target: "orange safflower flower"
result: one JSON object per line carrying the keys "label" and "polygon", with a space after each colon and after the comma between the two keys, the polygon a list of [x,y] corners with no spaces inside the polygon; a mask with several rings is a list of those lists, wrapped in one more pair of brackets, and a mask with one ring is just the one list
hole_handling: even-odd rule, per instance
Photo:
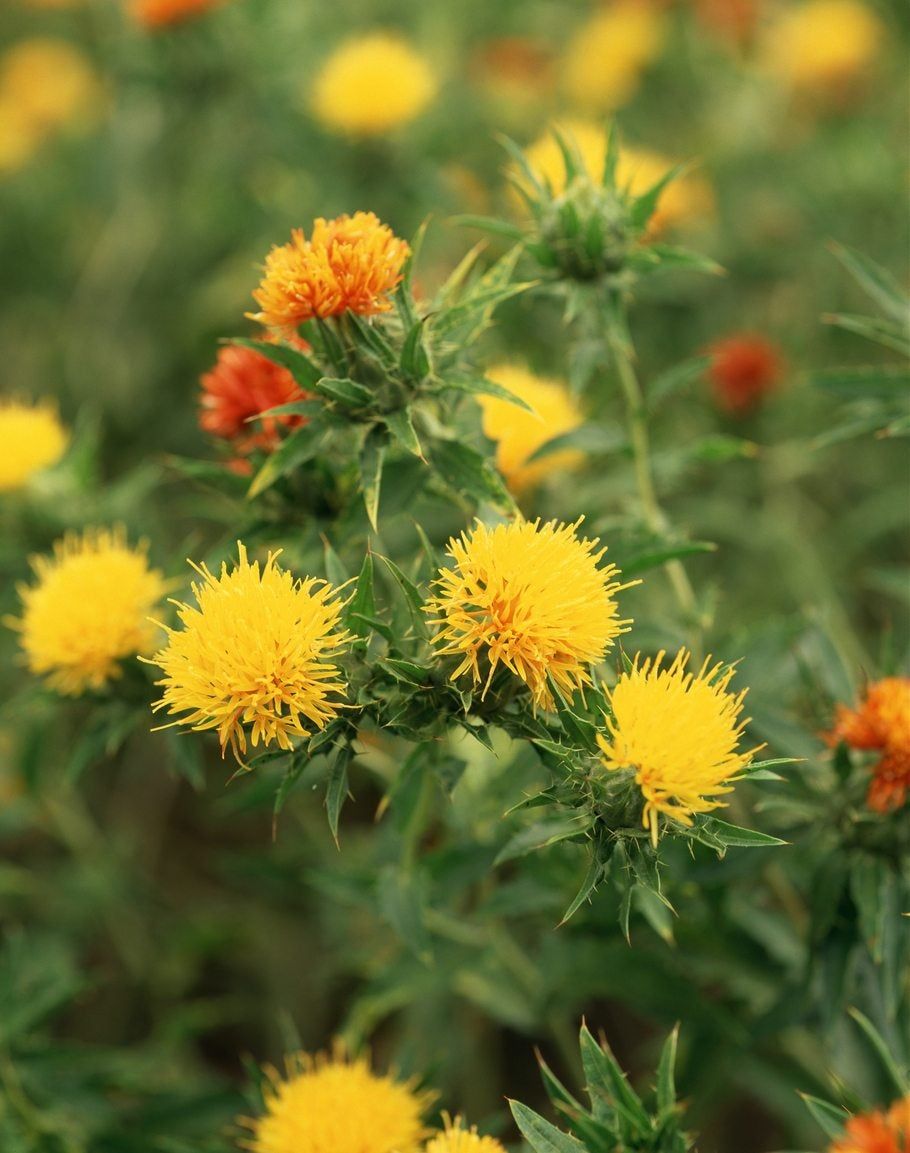
{"label": "orange safflower flower", "polygon": [[410,253],[410,246],[398,237],[371,212],[357,212],[331,220],[316,219],[309,241],[301,228],[293,230],[291,242],[273,248],[266,258],[264,277],[253,295],[261,310],[250,317],[268,327],[287,330],[314,318],[328,318],[348,311],[367,316],[388,311],[391,307],[389,296],[402,279],[404,265]]}
{"label": "orange safflower flower", "polygon": [[259,414],[277,406],[305,399],[307,395],[299,386],[289,370],[270,360],[263,354],[245,347],[230,345],[219,350],[216,364],[201,377],[202,390],[199,420],[202,429],[213,435],[233,442],[239,453],[247,454],[257,449],[272,451],[279,445],[282,429],[298,428],[307,418],[297,415],[281,415],[250,423],[251,419]]}
{"label": "orange safflower flower", "polygon": [[829,1153],[910,1153],[910,1097],[906,1097],[894,1103],[887,1112],[875,1111],[851,1118],[846,1124],[844,1136],[836,1140],[829,1149]]}
{"label": "orange safflower flower", "polygon": [[883,754],[874,768],[866,802],[873,811],[885,812],[901,807],[906,801],[910,786],[910,677],[891,677],[875,682],[868,687],[864,698],[855,710],[843,705],[838,706],[832,731],[823,735],[830,746],[843,742],[856,750],[876,750]]}
{"label": "orange safflower flower", "polygon": [[717,406],[733,415],[742,415],[755,408],[767,394],[779,384],[783,368],[782,359],[777,348],[762,335],[744,333],[729,336],[713,344],[709,350],[712,360],[708,374]]}
{"label": "orange safflower flower", "polygon": [[150,29],[156,29],[175,25],[203,14],[223,2],[223,0],[132,0],[132,15],[137,22]]}

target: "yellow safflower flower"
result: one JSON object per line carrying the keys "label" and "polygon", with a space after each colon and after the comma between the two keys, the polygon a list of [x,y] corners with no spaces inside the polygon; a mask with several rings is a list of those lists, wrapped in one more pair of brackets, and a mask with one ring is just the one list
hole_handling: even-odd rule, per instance
{"label": "yellow safflower flower", "polygon": [[28,404],[13,400],[0,402],[0,444],[4,445],[0,458],[0,492],[23,488],[34,474],[58,462],[69,445],[69,434],[60,421],[56,408],[47,402]]}
{"label": "yellow safflower flower", "polygon": [[34,38],[19,43],[8,50],[0,63],[0,103],[4,107],[14,107],[21,124],[29,126],[34,133],[40,135],[89,118],[96,113],[101,99],[101,85],[94,70],[82,53],[64,40],[49,38]]}
{"label": "yellow safflower flower", "polygon": [[[672,181],[662,192],[658,206],[649,223],[649,234],[655,236],[664,231],[693,222],[710,214],[713,208],[713,199],[709,185],[702,178],[684,173]],[[617,186],[635,196],[643,194],[673,166],[674,161],[651,150],[623,146],[620,150],[616,172]],[[597,122],[572,117],[554,125],[566,138],[575,142],[589,177],[599,183],[603,173],[606,151],[606,134],[603,125]],[[525,152],[526,159],[538,178],[547,181],[556,195],[566,190],[565,169],[561,151],[552,133],[548,131],[534,142]]]}
{"label": "yellow safflower flower", "polygon": [[239,561],[230,572],[224,563],[218,578],[204,564],[192,566],[203,580],[191,586],[198,607],[177,603],[180,630],[166,627],[167,643],[149,662],[158,665],[166,675],[157,683],[165,691],[152,708],[178,716],[173,725],[186,725],[197,731],[217,729],[223,753],[229,743],[237,759],[246,751],[248,734],[253,747],[275,743],[284,749],[292,749],[292,738],[323,727],[338,714],[345,688],[332,657],[350,637],[338,624],[342,606],[333,587],[312,577],[299,581],[276,564],[279,553],[270,553],[265,564],[249,563],[245,546],[238,542]]}
{"label": "yellow safflower flower", "polygon": [[610,770],[634,769],[636,782],[644,796],[643,826],[650,829],[652,844],[657,845],[659,813],[691,827],[693,814],[709,812],[726,804],[715,797],[728,793],[758,749],[741,753],[736,751],[747,721],[739,719],[746,690],[734,695],[727,691],[735,670],[707,658],[697,674],[687,671],[689,653],[682,649],[667,668],[661,667],[666,653],[660,652],[655,660],[636,658],[633,669],[622,674],[609,696],[613,716],[605,718],[606,734],[597,735],[605,767]]}
{"label": "yellow safflower flower", "polygon": [[32,561],[37,583],[19,587],[23,616],[6,622],[20,633],[20,644],[31,672],[46,676],[49,684],[62,694],[73,695],[102,688],[121,675],[123,659],[152,651],[155,631],[148,617],[165,593],[165,583],[160,572],[149,568],[145,546],[128,547],[123,529],[88,529],[80,536],[70,534],[56,544],[53,557],[36,557]]}
{"label": "yellow safflower flower", "polygon": [[449,540],[447,551],[455,565],[440,571],[434,583],[435,593],[424,605],[438,631],[434,639],[440,655],[461,658],[450,679],[455,681],[467,673],[485,694],[500,663],[528,685],[535,708],[553,708],[549,678],[568,696],[591,683],[590,667],[601,659],[616,637],[626,631],[630,622],[619,619],[615,594],[623,588],[614,565],[598,566],[606,551],[597,541],[577,537],[577,525],[537,521],[518,520],[490,528],[479,522],[471,532]]}
{"label": "yellow safflower flower", "polygon": [[345,1061],[340,1055],[315,1057],[301,1053],[288,1059],[285,1079],[273,1069],[267,1070],[268,1083],[265,1095],[265,1113],[257,1119],[242,1118],[239,1123],[252,1132],[245,1146],[253,1153],[416,1153],[426,1132],[421,1118],[434,1095],[416,1090],[414,1085],[373,1073],[364,1059]]}
{"label": "yellow safflower flower", "polygon": [[379,135],[412,122],[425,110],[435,97],[438,85],[429,63],[402,37],[388,32],[378,31],[352,37],[340,44],[324,63],[313,84],[311,95],[311,108],[318,121],[329,130],[362,137]]}
{"label": "yellow safflower flower", "polygon": [[487,370],[485,375],[492,381],[504,387],[532,407],[532,413],[505,400],[490,396],[479,396],[484,433],[496,443],[496,464],[513,493],[520,494],[532,488],[548,475],[579,468],[585,459],[583,453],[570,449],[558,451],[535,461],[528,460],[545,442],[581,426],[584,417],[564,382],[540,377],[517,365],[498,364]]}
{"label": "yellow safflower flower", "polygon": [[881,20],[867,5],[855,0],[809,0],[799,5],[785,10],[769,28],[763,44],[762,58],[768,69],[798,89],[834,89],[859,77],[873,64],[885,38],[885,31]]}
{"label": "yellow safflower flower", "polygon": [[665,16],[651,4],[640,0],[617,0],[598,10],[578,28],[569,45],[563,61],[563,86],[570,100],[581,110],[594,113],[611,111],[628,102],[638,88],[642,72],[661,52],[665,34]]}
{"label": "yellow safflower flower", "polygon": [[390,296],[402,279],[404,265],[411,251],[409,245],[398,237],[371,212],[357,212],[330,220],[316,218],[309,241],[301,229],[294,229],[290,243],[273,247],[266,259],[263,279],[253,295],[261,310],[250,318],[269,328],[289,329],[314,318],[323,319],[349,311],[362,315],[371,315],[391,310]]}
{"label": "yellow safflower flower", "polygon": [[466,1130],[460,1118],[455,1118],[454,1123],[448,1115],[443,1114],[444,1131],[435,1135],[425,1146],[424,1153],[505,1153],[505,1148],[499,1141],[491,1137],[478,1135],[476,1125]]}

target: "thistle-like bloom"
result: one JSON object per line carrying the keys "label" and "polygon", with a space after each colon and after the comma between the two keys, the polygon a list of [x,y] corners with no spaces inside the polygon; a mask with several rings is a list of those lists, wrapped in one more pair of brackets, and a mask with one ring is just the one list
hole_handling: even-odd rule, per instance
{"label": "thistle-like bloom", "polygon": [[757,334],[744,333],[730,336],[716,342],[710,348],[711,362],[708,374],[717,405],[732,415],[742,415],[753,409],[779,384],[783,367],[779,349],[766,338]]}
{"label": "thistle-like bloom", "polygon": [[63,455],[69,443],[69,436],[59,419],[56,409],[48,403],[26,404],[13,400],[0,403],[0,443],[3,447],[0,453],[0,492],[14,490],[24,486],[35,473],[56,463]]}
{"label": "thistle-like bloom", "polygon": [[571,100],[582,112],[602,113],[621,107],[635,94],[644,70],[660,53],[664,41],[665,17],[656,7],[638,0],[617,0],[613,4],[600,8],[580,26],[570,43],[563,63],[564,87]]}
{"label": "thistle-like bloom", "polygon": [[326,60],[313,85],[311,103],[314,116],[329,130],[355,136],[367,137],[380,135],[411,122],[424,111],[436,96],[437,82],[429,63],[399,36],[384,31],[351,37],[342,43]]}
{"label": "thistle-like bloom", "polygon": [[401,281],[403,267],[410,253],[409,245],[398,237],[371,212],[357,212],[352,216],[344,215],[332,220],[316,219],[309,241],[301,229],[293,230],[291,242],[273,248],[266,258],[264,277],[253,295],[261,311],[250,316],[265,326],[285,331],[314,318],[327,318],[349,311],[362,315],[371,315],[388,311],[391,307],[389,296]]}
{"label": "thistle-like bloom", "polygon": [[810,0],[804,3],[784,9],[776,22],[770,26],[763,47],[763,61],[769,70],[798,89],[815,91],[837,98],[843,96],[844,86],[858,80],[870,70],[885,39],[883,24],[869,6],[856,0]]}
{"label": "thistle-like bloom", "polygon": [[265,1094],[265,1113],[257,1119],[241,1119],[240,1124],[252,1132],[245,1146],[253,1153],[416,1153],[426,1133],[422,1118],[434,1095],[416,1090],[414,1085],[374,1073],[363,1058],[345,1062],[340,1054],[312,1056],[300,1053],[288,1059],[285,1079],[276,1070],[267,1070],[268,1084]]}
{"label": "thistle-like bloom", "polygon": [[830,1146],[829,1153],[910,1153],[910,1095],[896,1102],[886,1111],[872,1111],[853,1117],[846,1123],[844,1136],[838,1139]]}
{"label": "thistle-like bloom", "polygon": [[132,13],[135,20],[146,28],[153,30],[176,25],[200,16],[224,2],[224,0],[133,0]]}
{"label": "thistle-like bloom", "polygon": [[749,764],[757,749],[739,753],[738,746],[747,721],[740,718],[745,689],[736,695],[727,691],[735,670],[721,662],[712,666],[710,656],[696,675],[686,670],[690,653],[681,649],[668,668],[661,667],[666,653],[660,652],[654,661],[636,659],[633,670],[624,672],[610,694],[612,717],[605,718],[606,733],[597,735],[605,767],[610,770],[634,769],[635,780],[645,800],[642,822],[650,831],[653,845],[657,845],[659,813],[691,827],[693,814],[709,812],[726,804],[714,798],[732,791],[732,784]]}
{"label": "thistle-like bloom", "polygon": [[82,536],[68,535],[56,544],[53,557],[36,557],[31,562],[37,578],[35,584],[19,586],[23,616],[6,622],[20,633],[20,644],[30,671],[45,676],[54,689],[70,696],[101,688],[121,674],[123,659],[150,652],[154,646],[154,629],[147,617],[165,594],[165,583],[159,571],[149,568],[145,547],[129,548],[122,529],[88,529]]}
{"label": "thistle-like bloom", "polygon": [[[670,182],[662,191],[658,205],[648,224],[648,234],[653,236],[710,215],[713,209],[713,197],[709,185],[701,178],[688,174],[682,174]],[[673,161],[653,151],[623,146],[620,150],[616,172],[617,187],[633,196],[641,196],[673,167]],[[602,124],[588,120],[571,118],[560,121],[555,127],[567,139],[576,145],[589,178],[599,184],[603,173],[606,153],[606,135]],[[547,182],[556,196],[566,191],[566,174],[562,153],[552,131],[548,131],[531,145],[525,152],[526,159],[538,178]]]}
{"label": "thistle-like bloom", "polygon": [[88,59],[67,41],[48,37],[23,40],[7,51],[0,63],[0,103],[5,113],[7,108],[23,129],[31,132],[39,141],[50,133],[91,118],[96,113],[101,102],[102,90],[100,82]]}
{"label": "thistle-like bloom", "polygon": [[424,606],[439,630],[435,638],[440,655],[461,658],[451,677],[453,681],[469,672],[475,685],[483,681],[485,694],[500,663],[528,685],[535,708],[551,709],[554,704],[548,678],[567,696],[591,683],[590,666],[601,660],[616,636],[626,631],[630,622],[619,619],[615,592],[629,586],[618,583],[616,566],[597,567],[607,549],[598,547],[599,540],[581,539],[575,534],[579,524],[517,520],[491,529],[479,522],[471,533],[450,540],[447,551],[455,566],[441,570],[435,582],[436,594]]}
{"label": "thistle-like bloom", "polygon": [[842,741],[854,749],[880,751],[881,758],[874,767],[867,798],[868,807],[878,812],[886,812],[904,805],[910,792],[910,677],[889,677],[868,685],[864,698],[855,710],[842,705],[838,706],[833,728],[826,736],[827,743],[835,745]]}
{"label": "thistle-like bloom", "polygon": [[522,367],[501,363],[487,370],[486,377],[501,385],[532,407],[532,413],[498,397],[480,396],[484,433],[496,443],[496,463],[511,490],[517,494],[528,491],[549,475],[579,468],[585,456],[577,450],[563,449],[534,461],[529,460],[544,443],[555,437],[573,430],[583,423],[583,415],[564,382],[537,377]]}
{"label": "thistle-like bloom", "polygon": [[233,442],[240,453],[246,454],[258,449],[273,451],[280,442],[281,430],[300,426],[304,421],[303,417],[294,415],[270,417],[251,423],[251,419],[277,406],[305,399],[306,394],[301,390],[290,371],[256,350],[229,344],[219,351],[216,363],[201,379],[202,391],[199,422],[202,429],[216,436]]}
{"label": "thistle-like bloom", "polygon": [[276,564],[278,553],[270,554],[261,569],[258,561],[249,563],[245,546],[238,543],[239,562],[230,572],[224,563],[218,578],[204,565],[192,565],[203,580],[191,586],[198,607],[176,602],[182,629],[165,628],[168,643],[150,660],[164,671],[164,678],[156,683],[165,690],[153,710],[167,709],[169,715],[186,714],[171,723],[199,730],[217,729],[223,753],[229,743],[238,761],[246,750],[248,735],[253,747],[275,743],[290,751],[293,738],[323,727],[338,714],[345,686],[331,658],[350,638],[338,624],[342,606],[332,586],[313,578],[298,580]]}
{"label": "thistle-like bloom", "polygon": [[443,1114],[444,1131],[435,1135],[425,1146],[424,1153],[505,1153],[505,1148],[499,1141],[491,1137],[478,1135],[476,1125],[466,1129],[459,1117],[453,1121],[447,1114]]}

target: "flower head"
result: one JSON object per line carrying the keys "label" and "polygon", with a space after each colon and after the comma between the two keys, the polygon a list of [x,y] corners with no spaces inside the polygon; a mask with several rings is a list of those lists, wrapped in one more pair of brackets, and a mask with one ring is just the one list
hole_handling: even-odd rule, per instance
{"label": "flower head", "polygon": [[240,453],[249,453],[258,448],[271,451],[280,443],[280,429],[297,427],[304,423],[304,417],[294,415],[267,417],[253,424],[250,419],[277,406],[304,399],[306,394],[301,390],[290,371],[256,350],[236,345],[227,345],[219,351],[216,363],[201,379],[202,387],[200,425],[206,432],[233,442]]}
{"label": "flower head", "polygon": [[635,780],[644,798],[643,825],[651,831],[652,842],[657,845],[659,813],[690,826],[693,814],[709,812],[725,804],[713,798],[732,791],[732,783],[751,760],[757,749],[739,753],[738,745],[746,723],[740,716],[745,690],[736,695],[727,691],[735,670],[720,663],[712,666],[710,656],[696,675],[686,669],[690,653],[681,649],[668,667],[662,667],[665,654],[661,651],[655,660],[636,661],[632,670],[624,672],[610,694],[612,716],[605,719],[606,732],[597,737],[608,770],[635,769]]}
{"label": "flower head", "polygon": [[579,407],[563,382],[538,377],[518,366],[500,363],[487,370],[487,378],[506,388],[534,410],[529,412],[504,399],[487,396],[480,397],[484,432],[496,445],[496,463],[513,492],[520,493],[532,488],[548,475],[577,468],[583,463],[584,455],[576,450],[569,449],[558,451],[535,461],[529,459],[545,443],[555,437],[573,430],[584,421]]}
{"label": "flower head", "polygon": [[410,253],[409,244],[398,238],[370,212],[357,212],[352,216],[344,215],[332,220],[316,219],[309,241],[301,229],[293,230],[291,242],[273,248],[266,258],[264,277],[253,295],[262,310],[251,317],[268,327],[287,330],[314,318],[326,318],[350,311],[364,316],[388,311],[391,307],[389,296],[402,279],[404,264]]}
{"label": "flower head", "polygon": [[46,676],[49,684],[63,694],[78,695],[90,689],[98,690],[121,674],[123,659],[151,651],[154,644],[154,629],[147,617],[164,595],[166,585],[159,571],[149,568],[145,548],[129,548],[122,529],[88,529],[82,536],[68,535],[56,544],[53,557],[36,557],[32,562],[37,581],[19,588],[23,616],[7,622],[20,633],[20,643],[31,672]]}
{"label": "flower head", "polygon": [[[711,190],[704,180],[690,174],[682,174],[670,182],[662,191],[658,205],[649,222],[648,233],[653,236],[693,221],[710,213],[712,206]],[[617,187],[633,196],[640,196],[651,188],[673,165],[673,161],[653,151],[623,146],[620,150],[616,172]],[[562,121],[554,126],[565,138],[577,147],[588,178],[596,183],[600,182],[606,158],[606,136],[602,125],[590,120],[571,118]],[[538,177],[548,183],[554,194],[558,195],[566,191],[566,173],[562,152],[551,130],[533,142],[525,153],[528,164]]]}
{"label": "flower head", "polygon": [[664,16],[652,4],[638,0],[615,0],[610,4],[599,9],[579,27],[569,45],[563,64],[565,89],[572,102],[581,110],[594,113],[610,111],[623,105],[635,94],[643,69],[657,57],[662,47],[664,36]]}
{"label": "flower head", "polygon": [[39,141],[50,133],[77,122],[90,119],[100,104],[101,86],[96,73],[84,55],[65,40],[50,38],[34,38],[20,42],[6,52],[0,63],[0,107],[12,116],[23,132],[29,132]]}
{"label": "flower head", "polygon": [[910,1153],[910,1095],[894,1103],[888,1111],[872,1111],[853,1117],[847,1121],[844,1134],[830,1146],[829,1153]]}
{"label": "flower head", "polygon": [[429,63],[401,37],[384,31],[351,37],[342,43],[326,61],[316,78],[312,92],[312,109],[317,119],[328,129],[354,136],[377,136],[411,122],[421,114],[432,101],[437,91],[437,82]]}
{"label": "flower head", "polygon": [[601,659],[616,636],[625,631],[630,622],[620,620],[614,594],[625,586],[618,583],[616,566],[597,567],[606,550],[596,541],[577,538],[578,524],[518,520],[491,528],[479,522],[471,533],[449,541],[448,552],[455,566],[441,570],[435,582],[436,595],[425,604],[439,630],[435,638],[440,654],[461,658],[450,679],[454,680],[469,672],[475,685],[484,680],[485,693],[500,663],[528,685],[535,707],[550,708],[553,703],[548,677],[567,695],[591,683],[590,666]]}
{"label": "flower head", "polygon": [[835,745],[842,741],[856,750],[873,750],[881,752],[881,758],[874,767],[867,799],[870,808],[881,813],[901,807],[906,801],[910,787],[910,677],[889,677],[868,685],[863,699],[855,710],[839,704],[832,730],[825,735],[829,744]]}
{"label": "flower head", "polygon": [[760,403],[762,399],[778,385],[782,371],[782,361],[778,348],[763,336],[745,333],[729,336],[715,343],[710,347],[711,362],[708,374],[716,402],[720,408],[733,415],[742,415]]}
{"label": "flower head", "polygon": [[0,492],[13,490],[24,486],[35,473],[56,463],[63,455],[69,443],[68,433],[61,423],[54,407],[47,403],[28,405],[13,400],[0,402],[0,468]]}
{"label": "flower head", "polygon": [[217,729],[223,752],[229,743],[238,759],[246,750],[248,734],[253,747],[275,743],[284,749],[292,749],[291,738],[325,726],[342,707],[335,698],[346,688],[331,657],[349,638],[338,622],[342,606],[330,584],[312,578],[296,580],[276,564],[277,553],[269,555],[265,565],[248,561],[245,545],[238,543],[239,561],[230,572],[224,563],[218,578],[204,565],[192,565],[203,580],[192,585],[197,607],[178,603],[179,629],[165,628],[168,643],[151,660],[166,674],[157,684],[165,689],[154,710],[166,709],[170,715],[186,714],[171,723],[188,725],[195,730]]}
{"label": "flower head", "polygon": [[820,91],[824,94],[838,94],[843,85],[860,78],[873,64],[884,38],[884,27],[871,8],[858,0],[809,0],[784,10],[768,31],[763,54],[767,69],[799,89]]}
{"label": "flower head", "polygon": [[298,1054],[288,1060],[285,1079],[274,1070],[268,1070],[269,1082],[265,1095],[265,1113],[259,1118],[240,1121],[252,1133],[246,1147],[253,1153],[416,1153],[426,1132],[421,1118],[432,1099],[432,1094],[416,1091],[413,1085],[373,1073],[365,1059],[346,1061],[338,1054],[333,1057]]}
{"label": "flower head", "polygon": [[476,1127],[464,1128],[461,1119],[457,1117],[454,1121],[447,1115],[443,1113],[444,1131],[435,1135],[424,1148],[424,1153],[505,1153],[504,1146],[497,1140],[491,1137],[478,1135]]}
{"label": "flower head", "polygon": [[192,19],[203,14],[221,4],[224,0],[133,0],[132,13],[135,20],[148,29],[157,29],[175,25]]}

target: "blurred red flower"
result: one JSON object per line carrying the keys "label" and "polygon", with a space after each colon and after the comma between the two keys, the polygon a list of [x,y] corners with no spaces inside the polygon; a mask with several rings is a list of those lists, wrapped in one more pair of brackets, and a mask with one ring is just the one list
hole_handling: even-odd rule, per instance
{"label": "blurred red flower", "polygon": [[708,374],[717,406],[733,415],[742,415],[755,408],[767,394],[775,389],[780,382],[783,371],[783,360],[777,347],[762,335],[744,333],[732,335],[714,343],[708,350],[712,359]]}
{"label": "blurred red flower", "polygon": [[824,736],[829,744],[835,745],[842,741],[856,750],[879,750],[882,754],[881,760],[875,765],[867,799],[870,808],[879,812],[887,812],[904,804],[910,791],[910,677],[888,677],[869,685],[863,699],[855,710],[843,705],[838,705],[833,729]]}

